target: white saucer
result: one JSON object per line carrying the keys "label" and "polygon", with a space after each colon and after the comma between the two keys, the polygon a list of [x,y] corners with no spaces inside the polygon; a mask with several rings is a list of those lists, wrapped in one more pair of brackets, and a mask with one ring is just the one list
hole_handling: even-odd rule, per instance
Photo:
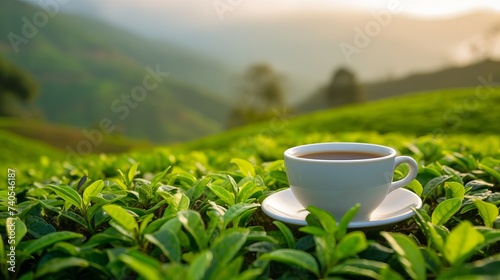
{"label": "white saucer", "polygon": [[[414,193],[408,190],[400,188],[390,193],[376,210],[372,214],[368,221],[358,221],[349,223],[349,228],[354,229],[369,228],[385,226],[399,222],[411,218],[415,213],[411,210],[411,206],[417,209],[422,207],[422,200]],[[286,223],[298,225],[307,225],[305,219],[309,212],[305,210],[303,206],[298,202],[290,189],[286,189],[275,193],[269,196],[263,201],[261,205],[263,212],[272,218]]]}

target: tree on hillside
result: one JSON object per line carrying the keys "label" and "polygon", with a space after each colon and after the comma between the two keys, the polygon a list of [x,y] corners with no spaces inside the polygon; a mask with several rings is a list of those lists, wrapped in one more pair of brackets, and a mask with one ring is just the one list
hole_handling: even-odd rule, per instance
{"label": "tree on hillside", "polygon": [[354,73],[347,69],[342,67],[335,71],[331,79],[330,83],[326,86],[325,91],[329,107],[338,106],[351,103],[358,103],[364,100],[363,92],[361,87]]}
{"label": "tree on hillside", "polygon": [[249,67],[242,77],[239,100],[230,113],[228,126],[232,127],[260,121],[268,119],[273,116],[273,109],[279,108],[280,109],[285,106],[285,95],[281,76],[277,73],[268,64],[256,64]]}
{"label": "tree on hillside", "polygon": [[470,45],[470,51],[479,61],[493,59],[495,52],[500,44],[500,23],[497,23],[489,28],[484,32],[481,35],[477,40],[473,41]]}
{"label": "tree on hillside", "polygon": [[15,117],[24,115],[22,107],[29,104],[34,98],[38,90],[38,87],[34,80],[27,74],[18,68],[8,63],[0,57],[0,116],[15,116]]}

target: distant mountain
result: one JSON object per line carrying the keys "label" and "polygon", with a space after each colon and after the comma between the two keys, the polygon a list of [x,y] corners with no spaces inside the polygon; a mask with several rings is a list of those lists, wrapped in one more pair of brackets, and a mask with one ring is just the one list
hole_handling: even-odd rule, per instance
{"label": "distant mountain", "polygon": [[400,79],[370,83],[363,85],[366,97],[369,100],[379,99],[412,92],[436,90],[451,88],[482,87],[494,84],[500,87],[500,61],[486,60],[467,66],[447,68],[431,73],[424,73],[411,75]]}
{"label": "distant mountain", "polygon": [[[460,67],[452,67],[429,73],[414,74],[403,78],[377,82],[375,83],[367,83],[360,86],[363,88],[365,100],[369,101],[391,97],[415,92],[440,90],[454,88],[486,87],[491,85],[500,86],[500,61],[485,60],[471,65]],[[296,107],[299,112],[306,112],[328,108],[328,99],[326,95],[323,91],[319,90]]]}
{"label": "distant mountain", "polygon": [[[500,13],[490,10],[476,10],[470,13],[446,18],[421,18],[408,16],[399,10],[390,12],[387,8],[350,10],[333,4],[328,8],[293,9],[295,5],[282,0],[281,9],[266,9],[252,1],[246,1],[233,10],[225,13],[225,20],[220,20],[210,1],[145,1],[141,4],[135,3],[120,4],[108,1],[89,0],[85,1],[72,1],[63,8],[100,18],[138,33],[163,40],[169,40],[214,58],[242,72],[253,62],[267,62],[286,77],[288,100],[293,103],[305,98],[322,84],[328,81],[333,72],[340,67],[347,67],[353,70],[361,81],[366,82],[390,78],[400,78],[416,72],[427,72],[472,62],[480,55],[470,51],[471,42],[482,43],[483,37],[492,27],[500,24]],[[356,48],[356,52],[349,55],[343,52],[341,46],[347,44]],[[496,47],[495,58],[500,58],[500,48]],[[404,11],[409,3],[400,3]]]}
{"label": "distant mountain", "polygon": [[9,1],[0,11],[0,55],[20,67],[31,73],[40,84],[41,92],[36,101],[49,122],[104,129],[104,125],[113,128],[111,132],[158,142],[181,141],[220,131],[224,126],[230,106],[227,101],[220,98],[213,91],[227,89],[231,73],[228,68],[207,58],[172,44],[151,41],[101,22],[59,12],[54,13],[19,1]]}

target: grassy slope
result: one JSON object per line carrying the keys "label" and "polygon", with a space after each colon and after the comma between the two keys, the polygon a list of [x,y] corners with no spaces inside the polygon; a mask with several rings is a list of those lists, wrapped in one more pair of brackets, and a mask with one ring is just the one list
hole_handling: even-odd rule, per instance
{"label": "grassy slope", "polygon": [[15,134],[0,129],[0,145],[1,149],[0,156],[0,162],[2,166],[14,168],[18,164],[24,163],[34,165],[38,162],[43,155],[53,161],[64,160],[64,153],[48,145],[21,137]]}
{"label": "grassy slope", "polygon": [[[319,112],[290,119],[277,119],[262,123],[233,130],[194,141],[153,150],[127,153],[122,155],[108,155],[104,170],[95,172],[105,172],[105,170],[115,170],[119,167],[126,168],[130,157],[141,162],[142,171],[153,172],[161,170],[170,162],[170,154],[174,154],[188,161],[198,161],[202,163],[207,160],[205,154],[218,161],[210,163],[223,168],[232,157],[252,158],[257,161],[281,159],[284,148],[305,143],[336,141],[372,142],[392,146],[402,151],[409,152],[411,144],[418,136],[421,142],[437,141],[442,148],[459,150],[464,146],[470,151],[493,155],[500,154],[500,124],[496,120],[500,119],[500,113],[497,109],[500,103],[500,89],[496,89],[488,98],[478,102],[475,110],[463,111],[455,110],[453,116],[461,116],[460,122],[447,123],[443,115],[451,108],[458,108],[463,102],[475,97],[473,89],[463,89],[413,94],[375,102]],[[437,128],[444,129],[435,135],[429,135]],[[0,127],[6,128],[9,126],[0,122]],[[38,135],[42,135],[41,131],[33,129]],[[449,125],[456,125],[455,129]],[[111,139],[105,138],[112,143]]]}
{"label": "grassy slope", "polygon": [[438,135],[479,134],[485,134],[500,135],[500,109],[500,88],[494,88],[492,92],[483,91],[481,95],[477,95],[474,88],[467,89],[454,89],[410,94],[394,98],[372,102],[364,104],[347,106],[300,116],[288,120],[278,118],[259,124],[237,129],[222,134],[206,137],[189,143],[183,146],[192,149],[215,148],[213,149],[223,148],[240,139],[260,134],[275,138],[293,137],[297,134],[358,132],[374,131],[382,133],[390,133],[394,132],[410,136],[416,136],[430,134]]}
{"label": "grassy slope", "polygon": [[[461,67],[448,68],[430,73],[413,74],[407,77],[391,80],[363,84],[364,98],[371,101],[416,92],[442,90],[450,88],[464,88],[480,86],[484,83],[494,83],[500,80],[500,61],[485,60],[477,63]],[[318,92],[298,105],[297,109],[304,112],[308,112],[320,108],[325,108],[327,98],[324,92],[318,91]]]}
{"label": "grassy slope", "polygon": [[[27,122],[22,120],[9,118],[0,118],[0,131],[9,132],[9,135],[15,133],[17,137],[28,138],[34,143],[42,143],[49,146],[53,149],[61,151],[66,151],[68,146],[77,149],[79,141],[88,141],[82,130],[72,127],[54,125],[40,121],[31,121]],[[146,141],[139,141],[127,138],[121,135],[103,133],[102,141],[97,145],[92,146],[92,153],[120,153],[136,149],[151,147],[153,145]],[[92,135],[96,130],[96,128],[84,130]],[[98,136],[89,136],[97,138]]]}
{"label": "grassy slope", "polygon": [[366,96],[369,100],[385,98],[404,93],[452,88],[471,87],[481,85],[483,80],[496,82],[500,80],[500,61],[484,60],[477,63],[460,67],[449,68],[431,73],[414,74],[400,79],[388,81],[365,84],[364,87],[366,92]]}
{"label": "grassy slope", "polygon": [[[120,132],[132,137],[146,137],[153,141],[163,142],[187,140],[221,130],[221,123],[225,122],[229,106],[223,101],[197,88],[200,84],[207,85],[223,80],[228,71],[221,66],[204,58],[171,44],[154,42],[133,35],[111,26],[83,18],[57,13],[27,44],[21,45],[19,54],[14,53],[6,36],[0,37],[0,54],[12,62],[30,72],[41,83],[41,93],[37,101],[50,121],[84,127],[93,126],[103,118],[112,118],[120,127]],[[156,68],[157,64],[162,72],[169,72],[170,76],[164,79],[130,115],[124,123],[119,120],[120,115],[112,111],[111,106],[112,102],[131,91],[134,87],[141,84],[146,73],[145,66]],[[38,10],[20,1],[13,1],[0,11],[0,34],[12,33],[21,34],[22,17],[30,18]]]}

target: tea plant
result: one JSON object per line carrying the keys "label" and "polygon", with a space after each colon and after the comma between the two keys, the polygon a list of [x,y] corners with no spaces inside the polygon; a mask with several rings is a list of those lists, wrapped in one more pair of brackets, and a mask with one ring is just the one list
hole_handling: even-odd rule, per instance
{"label": "tea plant", "polygon": [[[357,133],[347,134],[312,133],[306,134],[295,133],[292,137],[283,136],[275,139],[259,135],[229,144],[224,150],[187,151],[181,147],[158,149],[150,153],[93,156],[77,162],[44,162],[17,170],[17,220],[8,219],[8,190],[0,190],[1,227],[0,266],[2,279],[68,279],[88,277],[95,279],[308,279],[328,278],[351,279],[443,279],[500,276],[500,220],[498,211],[500,204],[500,144],[496,136],[483,136],[483,146],[476,145],[476,138],[468,136],[454,136],[434,139],[427,137],[413,138],[396,134]],[[410,155],[419,162],[418,178],[406,187],[424,199],[424,207],[415,210],[415,217],[378,231],[350,231],[347,224],[358,209],[353,207],[344,217],[333,217],[321,209],[308,207],[307,226],[299,227],[272,220],[260,210],[260,202],[269,195],[288,187],[286,173],[281,154],[287,147],[303,143],[323,141],[364,141],[394,146],[403,154]],[[15,272],[8,271],[9,236],[15,236]],[[404,165],[395,170],[395,179],[402,177],[407,171]]]}

